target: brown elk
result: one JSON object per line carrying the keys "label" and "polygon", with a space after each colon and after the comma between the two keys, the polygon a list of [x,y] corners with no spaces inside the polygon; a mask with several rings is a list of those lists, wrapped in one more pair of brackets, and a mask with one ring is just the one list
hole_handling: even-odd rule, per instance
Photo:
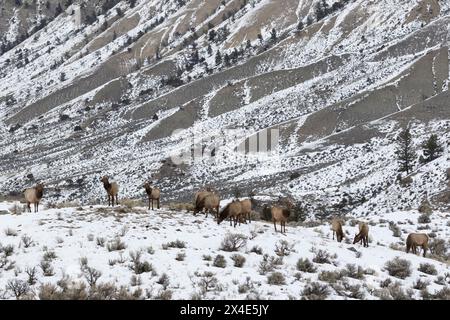
{"label": "brown elk", "polygon": [[427,234],[423,233],[410,233],[407,238],[406,243],[406,254],[407,252],[408,254],[411,249],[414,254],[417,254],[417,248],[418,246],[422,247],[423,251],[423,257],[425,257],[427,249],[428,249],[428,244],[429,238]]}
{"label": "brown elk", "polygon": [[333,218],[332,222],[331,223],[331,228],[333,232],[333,241],[336,233],[336,238],[338,242],[341,242],[345,236],[342,227],[342,222],[341,220],[337,218]]}
{"label": "brown elk", "polygon": [[108,176],[103,176],[100,180],[103,184],[104,187],[107,192],[108,196],[108,206],[111,206],[111,198],[112,200],[112,206],[114,206],[114,197],[116,201],[116,205],[118,205],[118,195],[119,187],[117,183],[115,182],[110,183],[109,180]]}
{"label": "brown elk", "polygon": [[31,208],[30,204],[33,203],[34,205],[34,212],[37,213],[38,211],[39,204],[43,196],[43,184],[37,184],[35,187],[24,190],[24,194],[27,205],[28,212],[31,212]]}
{"label": "brown elk", "polygon": [[369,227],[367,223],[361,222],[359,224],[359,232],[354,238],[353,244],[355,244],[358,242],[362,242],[364,246],[364,247],[368,247],[369,240],[368,233],[369,231]]}
{"label": "brown elk", "polygon": [[194,215],[195,215],[199,212],[204,212],[202,211],[206,210],[206,216],[207,218],[209,212],[214,213],[217,218],[219,214],[220,202],[220,198],[218,194],[208,189],[208,191],[201,191],[197,192],[195,196],[194,211]]}
{"label": "brown elk", "polygon": [[240,200],[242,209],[241,214],[245,221],[251,222],[251,215],[252,207],[252,203],[250,199]]}
{"label": "brown elk", "polygon": [[241,214],[242,208],[241,202],[238,200],[234,200],[234,201],[230,203],[221,211],[217,220],[218,224],[219,224],[224,220],[228,218],[230,218],[230,226],[232,225],[232,221],[234,221],[234,226],[235,228],[238,222],[240,223],[239,219]]}
{"label": "brown elk", "polygon": [[160,191],[158,188],[152,187],[151,187],[149,182],[146,182],[143,186],[148,196],[148,209],[149,211],[151,206],[151,210],[154,210],[154,201],[158,202],[157,203],[157,209],[160,209]]}
{"label": "brown elk", "polygon": [[271,212],[272,220],[274,224],[275,232],[277,232],[276,225],[277,222],[280,222],[281,229],[281,233],[283,233],[283,227],[284,229],[284,233],[286,233],[286,223],[291,214],[291,210],[293,206],[292,202],[288,200],[286,204],[286,206],[281,206],[277,205],[271,207]]}

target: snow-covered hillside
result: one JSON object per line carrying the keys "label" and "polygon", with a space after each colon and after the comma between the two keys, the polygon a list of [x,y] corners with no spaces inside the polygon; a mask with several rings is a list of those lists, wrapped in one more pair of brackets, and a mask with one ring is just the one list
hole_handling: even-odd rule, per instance
{"label": "snow-covered hillside", "polygon": [[[162,299],[353,299],[449,299],[450,269],[447,263],[440,262],[448,253],[439,249],[443,242],[446,247],[450,233],[449,214],[433,213],[429,223],[418,224],[419,213],[414,211],[396,212],[365,217],[363,221],[369,222],[369,248],[352,243],[358,228],[356,220],[349,219],[343,227],[347,237],[341,244],[333,240],[329,223],[300,226],[288,225],[286,236],[275,232],[271,223],[256,221],[233,228],[226,221],[219,225],[212,218],[181,211],[171,211],[166,208],[150,212],[140,207],[131,208],[124,206],[113,209],[101,206],[43,209],[38,213],[11,214],[17,210],[13,203],[2,203],[0,207],[2,226],[0,237],[0,293],[3,298],[56,298],[59,294],[74,298],[89,294],[102,294],[89,287],[104,288],[103,297]],[[408,233],[418,231],[433,234],[430,247],[433,253],[428,253],[426,258],[405,252],[405,240]],[[405,267],[395,268],[390,269],[386,264],[397,258],[407,261]],[[228,251],[232,242],[224,244],[224,239],[231,236],[236,245],[235,251]]]}

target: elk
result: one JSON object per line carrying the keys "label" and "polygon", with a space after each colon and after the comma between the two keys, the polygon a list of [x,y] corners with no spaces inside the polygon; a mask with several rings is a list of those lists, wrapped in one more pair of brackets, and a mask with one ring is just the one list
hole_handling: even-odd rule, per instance
{"label": "elk", "polygon": [[333,232],[333,241],[336,233],[336,238],[338,242],[341,242],[345,236],[343,231],[342,228],[342,222],[341,220],[337,218],[333,218],[332,222],[331,223],[331,228]]}
{"label": "elk", "polygon": [[423,257],[425,257],[427,249],[428,249],[428,244],[429,238],[427,234],[423,233],[410,233],[407,238],[406,243],[406,254],[407,252],[408,254],[411,249],[414,254],[417,254],[417,246],[418,246],[422,247],[423,251]]}
{"label": "elk", "polygon": [[154,202],[156,199],[157,203],[157,209],[160,209],[160,191],[158,188],[152,187],[154,188],[151,187],[149,182],[146,182],[143,186],[148,196],[148,210],[150,210],[150,206],[151,206],[151,210],[154,210]]}
{"label": "elk", "polygon": [[34,205],[34,212],[37,214],[40,201],[42,199],[43,195],[43,184],[37,184],[35,187],[26,189],[24,190],[24,194],[27,205],[28,212],[32,213],[31,212],[31,208],[30,204],[33,203]]}
{"label": "elk", "polygon": [[238,200],[234,200],[234,201],[230,203],[220,212],[217,222],[219,224],[224,220],[228,218],[230,218],[230,226],[232,225],[232,221],[234,221],[234,226],[235,228],[238,222],[240,223],[239,218],[241,214],[242,208],[241,202]]}
{"label": "elk", "polygon": [[358,242],[362,242],[364,246],[364,247],[368,247],[369,238],[368,237],[369,227],[367,223],[361,222],[359,224],[359,232],[354,238],[353,244],[355,244]]}
{"label": "elk", "polygon": [[209,189],[206,190],[208,191],[198,191],[195,195],[194,208],[194,215],[195,215],[199,212],[203,212],[206,208],[206,217],[208,216],[208,212],[209,212],[213,213],[215,209],[215,215],[217,218],[219,214],[220,202],[220,198],[218,194],[214,192]]}
{"label": "elk", "polygon": [[292,202],[288,201],[286,207],[284,206],[280,206],[276,205],[271,207],[271,212],[272,220],[274,224],[275,232],[277,232],[276,226],[276,222],[280,222],[281,229],[281,233],[283,233],[283,226],[284,228],[284,233],[286,233],[286,223],[291,213],[291,210],[293,206]]}
{"label": "elk", "polygon": [[241,214],[244,218],[244,222],[245,221],[251,222],[251,217],[252,203],[250,199],[240,200],[242,209]]}
{"label": "elk", "polygon": [[109,180],[108,176],[103,176],[100,180],[103,184],[104,187],[107,192],[108,196],[108,206],[111,206],[111,198],[112,200],[112,206],[114,206],[114,197],[116,201],[116,205],[118,205],[118,195],[119,187],[117,183],[115,182],[110,183]]}

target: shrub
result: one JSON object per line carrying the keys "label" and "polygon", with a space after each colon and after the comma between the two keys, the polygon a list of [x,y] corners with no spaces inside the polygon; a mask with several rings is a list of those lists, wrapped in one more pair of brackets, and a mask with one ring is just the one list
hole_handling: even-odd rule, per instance
{"label": "shrub", "polygon": [[259,255],[262,255],[263,253],[263,252],[262,248],[256,245],[252,247],[250,251],[251,252],[253,252]]}
{"label": "shrub", "polygon": [[286,256],[291,255],[289,254],[294,251],[293,250],[294,245],[290,245],[286,240],[281,240],[276,244],[275,249],[275,253],[279,256]]}
{"label": "shrub", "polygon": [[56,253],[53,251],[47,251],[44,253],[43,260],[48,261],[52,261],[57,258]]}
{"label": "shrub", "polygon": [[387,271],[388,271],[389,275],[402,279],[404,279],[411,275],[411,267],[410,269],[411,263],[408,261],[397,257],[392,260],[387,262],[385,266]]}
{"label": "shrub", "polygon": [[43,272],[44,276],[52,276],[54,275],[54,271],[52,266],[50,262],[45,260],[42,260],[40,264],[40,266]]}
{"label": "shrub", "polygon": [[5,235],[8,236],[15,236],[13,237],[17,236],[17,231],[13,229],[9,228],[8,228],[4,230]]}
{"label": "shrub", "polygon": [[312,282],[305,287],[302,292],[302,299],[307,300],[324,300],[328,297],[329,293],[329,289],[327,285],[323,285],[317,282]]}
{"label": "shrub", "polygon": [[335,283],[343,278],[343,273],[338,271],[323,271],[319,273],[318,278],[319,280],[330,283]]}
{"label": "shrub", "polygon": [[125,243],[121,241],[122,240],[118,237],[113,240],[108,242],[107,246],[107,250],[110,252],[113,251],[117,251],[124,250],[126,247]]}
{"label": "shrub", "polygon": [[431,222],[430,215],[431,214],[424,213],[420,215],[418,219],[418,223],[423,224],[429,223]]}
{"label": "shrub", "polygon": [[389,222],[389,229],[393,232],[393,236],[396,237],[400,237],[401,235],[401,231],[399,227],[393,222]]}
{"label": "shrub", "polygon": [[167,248],[177,248],[181,249],[186,248],[186,242],[184,242],[179,240],[175,240],[162,245],[163,249],[167,250]]}
{"label": "shrub", "polygon": [[364,279],[364,275],[365,271],[361,266],[356,267],[354,264],[347,264],[346,267],[342,272],[346,277],[348,277],[356,279]]}
{"label": "shrub", "polygon": [[244,256],[237,254],[233,254],[231,257],[232,261],[233,259],[234,265],[235,267],[239,267],[239,268],[243,267],[244,263],[245,263],[246,259]]}
{"label": "shrub", "polygon": [[133,287],[142,285],[142,281],[140,276],[133,275],[131,276],[130,285]]}
{"label": "shrub", "polygon": [[0,253],[3,253],[4,257],[8,257],[12,255],[14,252],[14,247],[13,245],[1,246],[0,244]]}
{"label": "shrub", "polygon": [[323,264],[331,264],[331,258],[330,254],[326,251],[321,249],[319,249],[316,253],[313,259],[313,262]]}
{"label": "shrub", "polygon": [[212,259],[211,255],[203,255],[202,258],[204,261],[212,261]]}
{"label": "shrub", "polygon": [[297,263],[297,270],[304,272],[310,273],[314,273],[318,270],[317,269],[311,261],[307,258],[300,258]]}
{"label": "shrub", "polygon": [[32,238],[26,235],[23,235],[21,239],[22,242],[25,248],[29,248],[33,243],[33,240],[31,239]]}
{"label": "shrub", "polygon": [[168,275],[165,273],[163,273],[157,281],[156,283],[157,283],[163,286],[164,290],[169,286],[170,282]]}
{"label": "shrub", "polygon": [[12,292],[16,298],[17,299],[29,293],[30,291],[30,287],[28,283],[24,281],[16,279],[12,280],[7,281],[7,290]]}
{"label": "shrub", "polygon": [[419,290],[423,290],[427,288],[427,287],[430,283],[427,281],[422,281],[420,278],[414,283],[413,288]]}
{"label": "shrub", "polygon": [[432,254],[439,256],[445,256],[447,249],[446,241],[443,239],[435,238],[434,240],[433,238],[429,245],[429,248]]}
{"label": "shrub", "polygon": [[136,260],[131,266],[130,264],[130,269],[134,271],[136,273],[134,274],[139,274],[151,272],[153,271],[153,265],[146,261],[142,262],[140,260]]}
{"label": "shrub", "polygon": [[102,247],[106,246],[105,245],[105,241],[106,242],[105,238],[101,237],[97,237],[96,240],[96,242],[97,246]]}
{"label": "shrub", "polygon": [[283,274],[279,272],[272,272],[267,278],[267,279],[268,284],[275,285],[284,285],[285,283],[285,278]]}
{"label": "shrub", "polygon": [[434,265],[433,265],[429,263],[421,263],[418,269],[421,272],[431,275],[437,275],[437,271]]}
{"label": "shrub", "polygon": [[201,274],[199,273],[195,273],[195,274],[199,279],[197,283],[197,284],[200,288],[203,294],[213,289],[218,285],[218,281],[214,273],[207,271],[206,271]]}
{"label": "shrub", "polygon": [[265,254],[263,257],[262,261],[260,262],[258,271],[261,275],[265,275],[266,273],[271,272],[274,270],[277,265],[281,265],[283,263],[281,257],[278,257],[278,258]]}
{"label": "shrub", "polygon": [[245,235],[241,234],[232,234],[230,233],[226,235],[221,244],[220,250],[226,251],[229,252],[237,251],[246,245],[247,241],[247,237]]}
{"label": "shrub", "polygon": [[225,268],[227,263],[224,256],[219,254],[219,255],[216,256],[213,262],[213,266],[223,268]]}
{"label": "shrub", "polygon": [[172,294],[173,294],[171,290],[160,290],[156,296],[155,297],[156,300],[171,300],[172,298]]}
{"label": "shrub", "polygon": [[179,252],[179,254],[178,252],[175,259],[178,261],[184,261],[184,260],[186,256],[187,255],[183,252]]}
{"label": "shrub", "polygon": [[28,280],[27,281],[29,285],[33,285],[36,284],[37,280],[37,271],[36,267],[30,268],[27,267],[25,270],[25,272],[28,276]]}
{"label": "shrub", "polygon": [[95,286],[99,278],[101,277],[102,273],[99,271],[91,267],[87,266],[82,269],[83,275],[84,273],[85,278],[90,286]]}

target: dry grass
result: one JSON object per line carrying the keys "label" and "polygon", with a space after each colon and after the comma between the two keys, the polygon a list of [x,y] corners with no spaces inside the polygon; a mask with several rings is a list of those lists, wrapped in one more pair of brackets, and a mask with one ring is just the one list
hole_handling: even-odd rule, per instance
{"label": "dry grass", "polygon": [[194,204],[192,203],[174,203],[172,202],[168,204],[168,209],[172,211],[186,211],[190,212],[194,211]]}

